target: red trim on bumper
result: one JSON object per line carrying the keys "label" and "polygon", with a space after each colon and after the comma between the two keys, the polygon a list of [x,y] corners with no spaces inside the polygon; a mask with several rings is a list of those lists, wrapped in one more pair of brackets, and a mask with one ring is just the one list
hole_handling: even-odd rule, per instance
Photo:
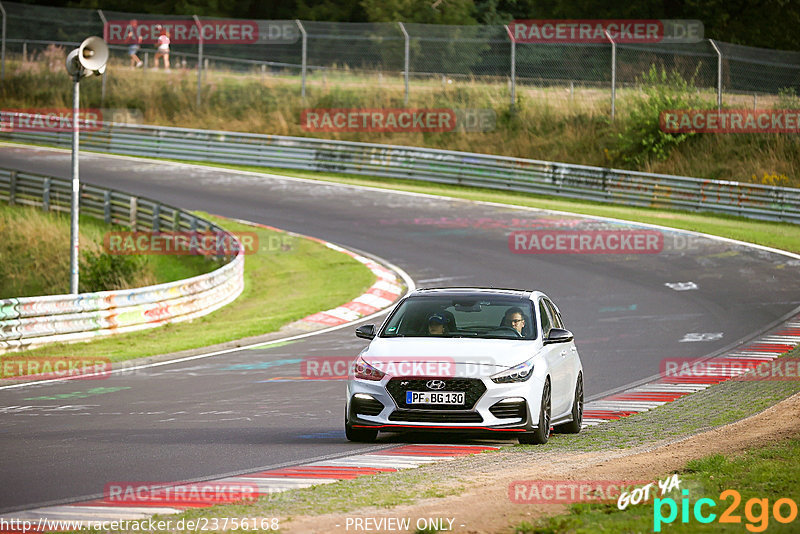
{"label": "red trim on bumper", "polygon": [[525,432],[525,429],[505,429],[486,427],[460,426],[450,426],[428,425],[424,426],[410,425],[388,425],[384,424],[380,425],[355,425],[354,423],[353,428],[377,429],[386,428],[407,428],[420,430],[433,429],[443,429],[466,430],[480,430],[502,432]]}

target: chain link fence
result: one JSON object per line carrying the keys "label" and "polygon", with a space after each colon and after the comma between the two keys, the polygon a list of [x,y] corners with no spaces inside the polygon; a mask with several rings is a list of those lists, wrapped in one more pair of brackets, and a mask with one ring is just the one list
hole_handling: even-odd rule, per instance
{"label": "chain link fence", "polygon": [[[482,25],[458,26],[400,23],[343,23],[300,21],[252,21],[263,31],[282,28],[284,39],[259,41],[251,44],[214,43],[170,45],[171,68],[198,69],[198,85],[206,84],[203,71],[246,73],[302,79],[298,97],[318,86],[369,86],[394,87],[404,92],[406,105],[413,94],[437,87],[472,83],[495,84],[512,105],[523,91],[532,99],[549,101],[582,101],[595,104],[602,113],[614,108],[613,98],[624,98],[626,90],[633,91],[653,66],[678,73],[694,87],[730,106],[757,106],[757,97],[800,92],[800,52],[770,50],[705,40],[695,43],[617,44],[612,54],[612,43],[513,43],[507,27]],[[104,35],[104,21],[193,20],[191,16],[154,15],[82,9],[35,6],[3,1],[2,76],[6,76],[6,62],[29,61],[42,56],[42,51],[50,44],[72,47],[89,35]],[[126,44],[111,44],[112,65],[127,65]],[[152,45],[144,45],[141,52],[147,69],[154,68]],[[287,28],[293,33],[286,39]]]}

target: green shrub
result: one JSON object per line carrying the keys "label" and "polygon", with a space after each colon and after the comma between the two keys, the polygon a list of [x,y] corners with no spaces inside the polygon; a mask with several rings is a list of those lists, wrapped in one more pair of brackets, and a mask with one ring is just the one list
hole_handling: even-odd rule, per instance
{"label": "green shrub", "polygon": [[691,133],[675,134],[663,132],[660,127],[660,115],[662,111],[681,109],[695,109],[701,107],[711,107],[710,103],[705,102],[698,95],[692,79],[687,81],[676,71],[669,72],[652,65],[648,73],[641,77],[641,93],[631,98],[631,108],[622,133],[618,134],[616,157],[627,164],[639,167],[651,160],[665,160],[671,150],[697,134]]}
{"label": "green shrub", "polygon": [[80,268],[79,287],[79,292],[93,292],[119,289],[128,286],[133,279],[145,268],[145,259],[140,256],[116,255],[109,254],[103,251],[84,251],[82,255]]}

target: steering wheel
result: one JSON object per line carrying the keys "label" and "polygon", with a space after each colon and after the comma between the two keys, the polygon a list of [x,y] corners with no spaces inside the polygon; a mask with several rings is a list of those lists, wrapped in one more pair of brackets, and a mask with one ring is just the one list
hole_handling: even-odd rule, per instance
{"label": "steering wheel", "polygon": [[514,333],[517,337],[522,337],[522,334],[512,327],[510,326],[500,326],[494,329],[495,330],[510,331]]}

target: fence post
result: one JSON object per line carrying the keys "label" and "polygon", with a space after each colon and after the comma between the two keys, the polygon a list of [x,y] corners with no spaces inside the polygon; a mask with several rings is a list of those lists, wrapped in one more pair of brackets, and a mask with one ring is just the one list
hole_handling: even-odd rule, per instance
{"label": "fence post", "polygon": [[516,85],[515,66],[516,62],[515,57],[516,57],[515,48],[516,43],[512,33],[507,25],[504,26],[509,37],[511,42],[511,108],[513,112],[515,104],[515,93]]}
{"label": "fence post", "polygon": [[397,22],[404,36],[405,43],[404,48],[404,69],[405,91],[405,106],[408,106],[409,96],[409,57],[410,53],[409,36],[402,22]]}
{"label": "fence post", "polygon": [[201,105],[202,76],[203,54],[203,29],[200,23],[200,21],[197,15],[192,15],[199,32],[198,47],[198,62],[197,66],[198,72],[196,101],[196,107],[199,109]]}
{"label": "fence post", "polygon": [[151,232],[160,232],[160,227],[161,205],[160,203],[156,203],[153,208],[151,224]]}
{"label": "fence post", "polygon": [[[104,105],[106,93],[106,75],[107,69],[104,69],[103,73],[101,76],[101,109]],[[108,42],[107,20],[104,15],[101,9],[97,9],[97,12],[103,24],[103,38],[106,43]]]}
{"label": "fence post", "polygon": [[1,42],[0,45],[0,82],[4,82],[5,74],[5,62],[6,40],[6,12],[1,1],[0,3],[0,14],[2,14],[2,29],[0,37]]}
{"label": "fence post", "polygon": [[111,192],[108,190],[104,190],[104,199],[103,203],[104,209],[104,222],[110,225],[111,221]]}
{"label": "fence post", "polygon": [[718,112],[721,111],[722,101],[722,73],[723,69],[722,62],[722,54],[720,50],[717,46],[713,39],[709,39],[709,41],[716,53],[718,58],[717,73],[717,100]]}
{"label": "fence post", "polygon": [[614,121],[615,117],[615,109],[616,87],[616,45],[615,41],[611,38],[610,34],[606,29],[605,34],[611,44],[612,48],[611,75],[612,75],[611,84],[611,121]]}
{"label": "fence post", "polygon": [[50,194],[52,178],[48,177],[44,179],[43,186],[42,204],[42,208],[44,212],[49,212],[50,206]]}
{"label": "fence post", "polygon": [[134,196],[130,196],[129,220],[130,226],[132,231],[135,232],[137,227],[138,205],[138,199]]}
{"label": "fence post", "polygon": [[307,59],[307,34],[302,24],[298,18],[295,21],[300,31],[302,36],[301,65],[301,75],[302,79],[301,88],[301,97],[305,98],[306,94]]}
{"label": "fence post", "polygon": [[10,180],[9,201],[9,205],[12,206],[15,204],[16,198],[17,176],[17,170],[10,170]]}

